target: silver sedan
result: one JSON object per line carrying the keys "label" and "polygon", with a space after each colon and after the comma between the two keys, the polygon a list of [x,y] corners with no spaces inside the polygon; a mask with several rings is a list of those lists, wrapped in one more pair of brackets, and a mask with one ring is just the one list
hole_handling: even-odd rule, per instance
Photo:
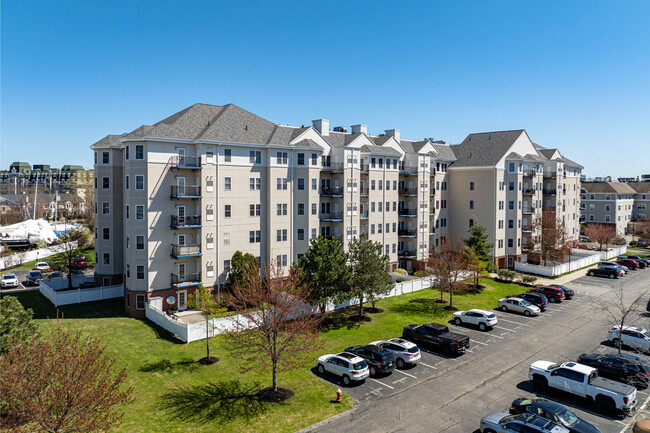
{"label": "silver sedan", "polygon": [[505,312],[510,311],[514,312],[521,313],[527,316],[538,316],[540,313],[540,309],[536,306],[523,299],[519,298],[503,298],[498,301],[498,308]]}

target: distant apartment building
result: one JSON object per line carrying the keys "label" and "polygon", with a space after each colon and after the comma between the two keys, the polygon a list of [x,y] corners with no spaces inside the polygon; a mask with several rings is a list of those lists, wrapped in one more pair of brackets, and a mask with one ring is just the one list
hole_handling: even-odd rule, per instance
{"label": "distant apartment building", "polygon": [[9,194],[13,192],[15,194],[19,193],[18,188],[39,184],[51,190],[65,191],[77,183],[82,183],[93,177],[92,171],[84,169],[82,165],[65,165],[60,168],[53,168],[47,164],[34,164],[33,167],[29,164],[25,162],[13,162],[7,170],[0,170],[0,178],[1,192]]}
{"label": "distant apartment building", "polygon": [[634,201],[632,217],[632,221],[645,220],[650,219],[650,177],[648,180],[641,182],[632,182],[627,184],[635,191],[634,197]]}
{"label": "distant apartment building", "polygon": [[[272,261],[285,268],[302,257],[312,239],[320,235],[338,238],[346,248],[354,237],[365,233],[370,240],[380,242],[389,258],[391,268],[417,269],[444,236],[466,237],[470,220],[486,226],[495,243],[495,257],[501,266],[522,258],[523,230],[544,203],[560,210],[559,217],[568,219],[579,204],[572,195],[576,184],[578,201],[580,166],[562,157],[556,149],[545,149],[531,142],[524,131],[494,134],[495,141],[472,147],[483,139],[481,134],[473,134],[460,146],[450,146],[430,138],[418,141],[402,139],[399,129],[390,129],[379,135],[369,135],[365,124],[331,128],[327,119],[314,120],[311,126],[293,127],[272,123],[235,105],[219,106],[196,104],[153,125],[144,125],[127,134],[107,136],[90,147],[95,151],[96,221],[96,280],[105,284],[125,283],[125,309],[130,316],[142,316],[147,298],[161,295],[164,308],[186,308],[188,291],[199,284],[220,289],[227,281],[231,257],[237,250],[254,255],[262,266]],[[483,152],[490,152],[489,160],[476,164],[474,159]],[[503,142],[492,157],[491,144],[503,141]],[[166,304],[171,294],[176,304]]]}
{"label": "distant apartment building", "polygon": [[581,222],[587,225],[596,223],[613,225],[618,236],[628,233],[629,222],[647,219],[650,215],[648,211],[650,204],[650,182],[584,182],[582,186]]}

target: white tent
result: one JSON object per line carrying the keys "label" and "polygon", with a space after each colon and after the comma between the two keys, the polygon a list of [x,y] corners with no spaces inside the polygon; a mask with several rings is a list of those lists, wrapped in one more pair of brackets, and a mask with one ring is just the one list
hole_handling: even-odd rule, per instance
{"label": "white tent", "polygon": [[59,238],[54,232],[49,222],[43,219],[36,220],[28,220],[14,224],[0,227],[0,235],[4,239],[25,239],[33,243],[43,240],[50,243]]}

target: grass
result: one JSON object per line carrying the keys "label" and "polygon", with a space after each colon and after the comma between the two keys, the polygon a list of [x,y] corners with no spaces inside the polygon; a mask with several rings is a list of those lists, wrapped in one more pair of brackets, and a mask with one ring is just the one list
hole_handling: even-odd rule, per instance
{"label": "grass", "polygon": [[[216,364],[205,366],[193,365],[191,361],[205,356],[205,341],[184,344],[170,337],[166,331],[147,321],[124,317],[122,300],[118,299],[59,307],[59,316],[63,315],[63,323],[71,329],[80,330],[99,338],[107,347],[107,352],[117,357],[117,366],[127,368],[129,385],[134,387],[135,402],[127,408],[119,432],[211,432],[221,430],[232,432],[290,432],[303,428],[348,409],[354,404],[353,398],[344,393],[342,404],[332,404],[337,387],[330,385],[310,374],[318,355],[324,353],[336,353],[353,344],[366,344],[372,341],[400,336],[404,325],[434,321],[444,324],[451,319],[452,313],[433,300],[440,299],[440,292],[431,288],[379,301],[376,306],[385,311],[371,315],[372,321],[359,323],[347,319],[359,309],[340,310],[332,313],[323,337],[324,348],[313,356],[313,362],[303,368],[279,374],[279,386],[294,391],[296,395],[286,403],[251,407],[251,400],[243,400],[243,407],[233,403],[231,395],[250,396],[251,386],[270,386],[270,373],[239,372],[237,359],[230,357],[218,341],[211,345],[211,355],[221,358]],[[481,279],[482,290],[477,294],[470,290],[454,294],[454,306],[459,309],[481,308],[493,309],[500,298],[525,291],[523,286]],[[45,333],[56,326],[57,311],[39,292],[24,292],[15,295],[25,307],[32,308],[37,322]],[[164,405],[165,401],[173,398],[181,405],[199,397],[212,400],[214,405],[225,409],[217,413],[212,406],[202,403],[200,416],[181,417],[173,405]],[[250,410],[256,413],[256,417],[236,416]]]}
{"label": "grass", "polygon": [[625,253],[620,256],[637,255],[642,258],[649,259],[650,259],[650,254],[641,254],[629,253]]}
{"label": "grass", "polygon": [[[6,269],[4,271],[30,270],[34,268],[34,265],[38,262],[44,261],[48,263],[52,269],[61,268],[66,266],[64,254],[58,253],[48,257],[26,262],[18,266]],[[79,256],[85,256],[88,265],[95,265],[95,252],[94,243],[80,248],[79,251]]]}

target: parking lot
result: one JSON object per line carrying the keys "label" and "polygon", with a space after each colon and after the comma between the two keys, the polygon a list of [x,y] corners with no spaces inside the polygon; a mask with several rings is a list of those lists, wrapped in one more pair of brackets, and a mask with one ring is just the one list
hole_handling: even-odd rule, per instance
{"label": "parking lot", "polygon": [[[638,293],[649,288],[650,270],[638,270],[612,282],[606,278],[582,277],[568,285],[576,291],[574,299],[551,305],[538,317],[527,317],[495,310],[499,323],[492,331],[482,332],[470,327],[449,324],[450,330],[468,335],[471,340],[471,350],[455,359],[421,348],[422,360],[416,367],[395,371],[384,377],[368,378],[365,383],[343,389],[360,402],[354,409],[312,429],[319,431],[396,431],[477,432],[480,419],[487,414],[500,411],[507,412],[513,400],[518,397],[541,397],[563,404],[582,418],[598,427],[604,433],[629,432],[634,419],[650,417],[648,390],[639,390],[637,394],[637,409],[628,417],[619,416],[609,417],[596,412],[595,407],[586,401],[561,393],[535,394],[527,377],[529,365],[534,361],[543,359],[557,362],[575,361],[581,353],[607,353],[616,350],[605,338],[610,325],[599,306],[609,297],[612,284],[624,284],[629,293]],[[647,328],[650,321],[647,315],[637,315],[635,325]],[[336,378],[324,377],[332,383],[341,387]]]}

